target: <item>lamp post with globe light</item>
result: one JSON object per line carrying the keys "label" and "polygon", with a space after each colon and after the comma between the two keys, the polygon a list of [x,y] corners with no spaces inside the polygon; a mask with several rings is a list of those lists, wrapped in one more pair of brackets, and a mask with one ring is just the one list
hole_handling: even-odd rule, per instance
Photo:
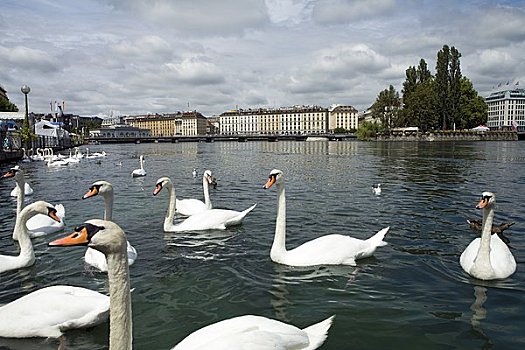
{"label": "lamp post with globe light", "polygon": [[30,131],[28,116],[28,98],[27,96],[30,91],[31,90],[29,86],[25,85],[24,84],[21,88],[21,92],[24,94],[25,98],[25,117],[24,122],[27,135],[25,135],[25,145],[26,149],[29,148],[30,136],[31,132]]}

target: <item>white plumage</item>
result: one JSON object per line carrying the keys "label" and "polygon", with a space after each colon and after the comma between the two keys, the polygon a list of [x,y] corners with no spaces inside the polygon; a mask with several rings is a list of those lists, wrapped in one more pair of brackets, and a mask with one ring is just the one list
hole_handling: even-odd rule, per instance
{"label": "white plumage", "polygon": [[270,253],[271,260],[284,265],[297,266],[332,265],[356,265],[356,260],[373,255],[377,247],[387,245],[383,240],[390,227],[384,228],[371,237],[365,240],[359,239],[344,235],[336,234],[325,235],[307,242],[291,250],[286,250],[286,204],[284,182],[284,176],[282,171],[275,169],[271,171],[268,181],[263,188],[267,189],[276,184],[278,195],[278,204],[275,233],[274,239]]}

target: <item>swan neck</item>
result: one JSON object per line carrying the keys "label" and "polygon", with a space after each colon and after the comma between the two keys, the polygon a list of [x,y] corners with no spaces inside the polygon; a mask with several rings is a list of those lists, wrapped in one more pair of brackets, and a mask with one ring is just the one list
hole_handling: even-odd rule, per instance
{"label": "swan neck", "polygon": [[274,239],[270,253],[272,260],[276,261],[281,256],[286,253],[286,206],[285,189],[283,183],[279,183],[277,186],[277,191],[278,195],[277,202],[277,214],[275,232]]}
{"label": "swan neck", "polygon": [[212,206],[209,193],[209,185],[207,179],[203,177],[203,184],[204,202],[205,204],[207,209],[212,209]]}
{"label": "swan neck", "polygon": [[104,216],[104,220],[108,220],[111,221],[112,219],[113,205],[114,198],[113,191],[110,192],[105,194],[104,195],[105,209]]}
{"label": "swan neck", "polygon": [[477,256],[475,260],[475,265],[491,267],[490,256],[491,227],[493,223],[494,211],[493,207],[488,207],[483,210],[483,215],[482,230],[481,235],[480,244]]}
{"label": "swan neck", "polygon": [[20,252],[19,256],[24,258],[30,261],[35,259],[34,251],[31,239],[26,225],[28,220],[34,215],[29,210],[25,210],[20,213],[17,217],[13,234],[13,238],[17,240],[20,247]]}
{"label": "swan neck", "polygon": [[131,299],[130,289],[129,268],[125,245],[123,245],[123,249],[117,252],[106,255],[108,266],[108,274],[110,297],[110,333],[109,350],[132,350],[132,322]]}
{"label": "swan neck", "polygon": [[25,180],[22,176],[21,178],[16,178],[16,186],[18,187],[17,204],[16,213],[18,216],[23,208],[23,205],[25,197]]}
{"label": "swan neck", "polygon": [[169,201],[168,210],[165,218],[164,225],[164,229],[165,231],[172,227],[176,209],[176,195],[174,187],[172,184],[168,184],[170,185],[166,186],[169,194],[168,199],[169,197]]}

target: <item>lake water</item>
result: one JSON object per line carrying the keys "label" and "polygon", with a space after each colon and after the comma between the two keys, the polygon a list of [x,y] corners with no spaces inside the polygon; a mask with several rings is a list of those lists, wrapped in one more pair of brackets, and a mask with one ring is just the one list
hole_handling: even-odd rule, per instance
{"label": "lake water", "polygon": [[[66,206],[66,233],[89,218],[100,218],[103,214],[103,198],[80,199],[92,182],[102,179],[112,182],[115,190],[114,220],[123,228],[140,255],[132,267],[134,349],[169,349],[194,330],[216,321],[243,314],[262,315],[304,327],[335,314],[336,318],[322,349],[522,349],[525,345],[525,230],[522,202],[525,197],[525,142],[414,143],[316,142],[238,142],[104,145],[90,146],[90,152],[106,150],[108,156],[99,163],[87,161],[61,169],[49,169],[42,163],[22,163],[35,194],[28,201],[41,199]],[[287,244],[289,248],[324,234],[339,233],[365,239],[382,228],[390,225],[386,246],[378,248],[374,257],[359,261],[357,266],[295,268],[274,264],[269,257],[275,227],[276,209],[276,191],[262,189],[273,168],[282,169],[286,177],[287,211]],[[54,284],[70,284],[107,292],[106,275],[87,268],[83,263],[84,248],[49,248],[46,243],[64,234],[58,233],[34,240],[37,260],[33,267],[0,274],[0,304],[7,303],[37,289]],[[474,207],[485,190],[496,192],[495,224],[512,221],[517,223],[506,231],[518,266],[515,275],[502,281],[483,282],[471,278],[459,267],[459,255],[476,235],[468,226],[466,218],[481,218],[481,212]],[[193,167],[202,175],[204,169],[211,169],[218,182],[217,190],[210,190],[214,207],[241,210],[258,203],[242,225],[229,230],[182,234],[163,232],[162,225],[167,206],[167,194],[152,195],[156,180],[162,176],[171,176],[179,198],[202,198],[201,177],[192,178]],[[13,179],[4,179],[0,184],[0,254],[16,254],[17,248],[11,239],[16,203],[8,194],[14,186]],[[106,349],[108,345],[108,322],[95,328],[67,333],[68,349]],[[41,339],[20,340],[0,339],[0,349],[56,349],[58,343]],[[137,167],[140,154],[145,156],[146,178],[131,178],[130,172]],[[374,183],[382,183],[382,195],[374,196],[371,188]],[[2,165],[3,174],[9,165]]]}

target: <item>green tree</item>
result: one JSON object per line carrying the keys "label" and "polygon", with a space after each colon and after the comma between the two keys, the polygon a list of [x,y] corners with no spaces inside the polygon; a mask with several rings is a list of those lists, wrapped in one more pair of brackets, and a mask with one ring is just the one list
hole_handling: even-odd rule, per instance
{"label": "green tree", "polygon": [[356,135],[359,140],[366,140],[375,139],[377,135],[380,131],[380,126],[376,123],[372,122],[368,122],[364,121],[366,122],[361,123],[359,127],[356,132]]}
{"label": "green tree", "polygon": [[449,120],[451,126],[455,126],[457,123],[461,124],[460,104],[461,90],[461,78],[460,59],[461,55],[457,49],[453,45],[450,50],[449,71],[449,99],[450,122]]}
{"label": "green tree", "polygon": [[482,124],[486,124],[488,117],[488,107],[483,97],[479,96],[469,79],[463,77],[460,81],[461,92],[459,104],[459,112],[462,117],[458,126],[460,128],[472,128]]}
{"label": "green tree", "polygon": [[399,112],[401,105],[401,101],[398,93],[392,85],[390,85],[389,88],[384,90],[380,92],[375,102],[371,107],[372,115],[375,118],[381,121],[382,126],[387,132],[391,129],[398,123],[398,119],[400,114]]}
{"label": "green tree", "polygon": [[403,85],[403,109],[400,111],[396,126],[418,126],[425,129],[431,125],[426,121],[427,117],[433,120],[435,116],[425,113],[429,108],[422,109],[422,106],[427,106],[430,104],[435,109],[435,101],[433,92],[429,91],[428,87],[432,86],[432,75],[428,68],[425,60],[421,59],[417,68],[410,66],[406,71],[406,79]]}
{"label": "green tree", "polygon": [[406,107],[403,111],[404,117],[403,123],[396,126],[417,126],[423,130],[439,128],[439,115],[437,111],[437,98],[435,93],[434,82],[433,80],[428,80],[423,83],[419,84],[416,89],[405,102]]}
{"label": "green tree", "polygon": [[1,95],[0,96],[0,112],[18,112],[18,108],[15,104],[11,103],[8,99]]}
{"label": "green tree", "polygon": [[443,49],[438,52],[436,64],[435,87],[437,98],[437,105],[440,116],[442,120],[442,128],[444,131],[447,127],[449,110],[449,74],[450,54],[450,50],[448,46],[444,44]]}

